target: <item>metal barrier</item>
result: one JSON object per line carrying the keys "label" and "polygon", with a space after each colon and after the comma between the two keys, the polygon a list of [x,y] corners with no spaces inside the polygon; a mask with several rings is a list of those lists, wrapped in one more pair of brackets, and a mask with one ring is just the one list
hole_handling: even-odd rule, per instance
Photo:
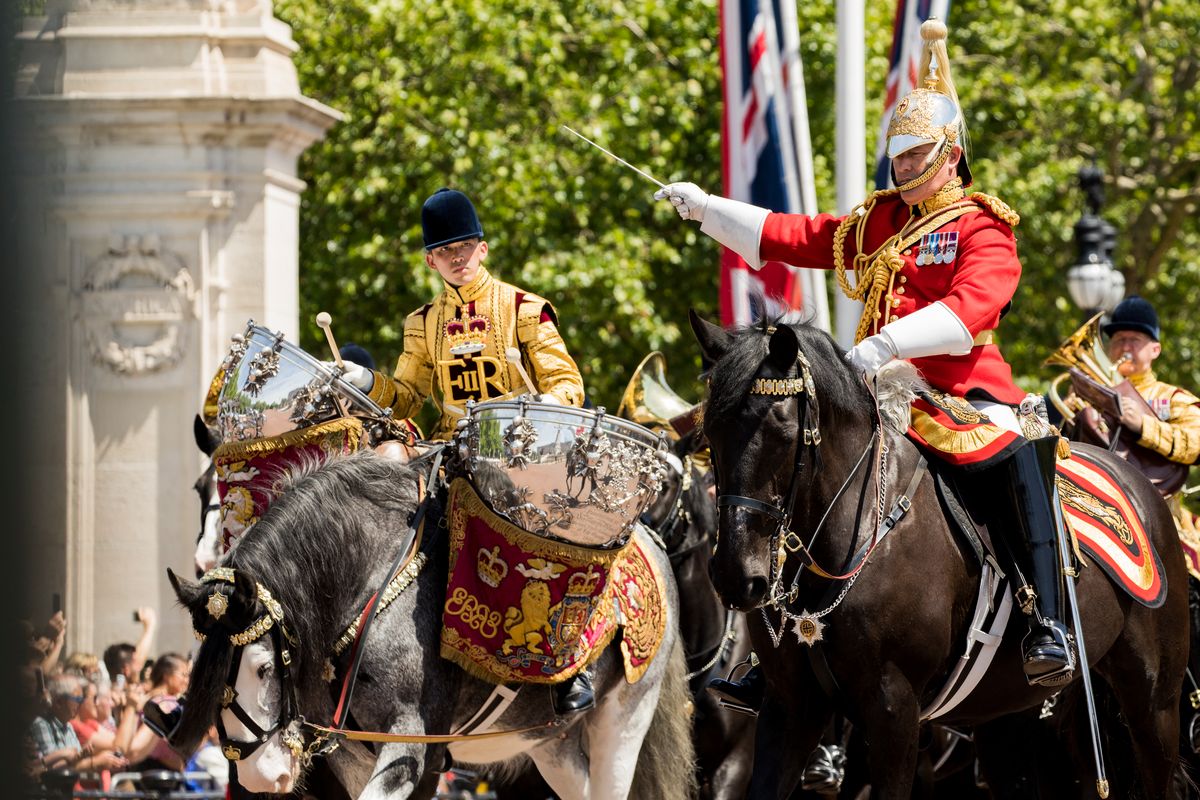
{"label": "metal barrier", "polygon": [[[40,786],[27,793],[28,800],[225,800],[226,790],[218,786],[214,778],[207,772],[177,772],[162,770],[114,773],[109,781],[111,789],[76,789],[76,785],[81,779],[91,782],[99,782],[98,773],[78,773],[64,768],[43,774]],[[205,787],[198,789],[184,788],[188,782]],[[137,788],[123,790],[118,787],[130,784]]]}

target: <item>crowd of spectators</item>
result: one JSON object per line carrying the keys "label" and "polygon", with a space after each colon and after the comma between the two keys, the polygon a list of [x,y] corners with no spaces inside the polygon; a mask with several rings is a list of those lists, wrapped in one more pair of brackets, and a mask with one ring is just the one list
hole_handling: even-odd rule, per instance
{"label": "crowd of spectators", "polygon": [[228,782],[228,768],[212,737],[198,752],[185,761],[143,718],[145,703],[178,700],[188,685],[191,668],[190,656],[167,652],[150,658],[158,619],[154,608],[142,607],[136,614],[143,630],[136,643],[121,642],[108,646],[101,655],[79,652],[63,655],[67,622],[59,610],[39,629],[25,622],[23,636],[28,644],[22,666],[24,695],[24,763],[26,776],[36,783],[46,771],[68,769],[78,774],[80,788],[111,790],[137,787],[111,785],[113,775],[158,770],[207,773],[219,787]]}

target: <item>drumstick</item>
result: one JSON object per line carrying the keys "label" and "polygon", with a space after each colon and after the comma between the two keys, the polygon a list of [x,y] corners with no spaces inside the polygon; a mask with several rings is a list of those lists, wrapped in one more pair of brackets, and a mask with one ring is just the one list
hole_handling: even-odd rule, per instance
{"label": "drumstick", "polygon": [[[331,330],[331,315],[323,311],[317,314],[315,320],[316,324],[323,329],[329,346],[332,352],[335,362],[344,374],[345,370],[345,365]],[[334,400],[340,413],[343,418],[350,416],[349,410],[338,393],[334,393]]]}
{"label": "drumstick", "polygon": [[516,367],[520,374],[525,384],[528,393],[535,396],[538,394],[528,374],[523,365],[519,349],[515,347],[511,347],[506,350],[506,356],[510,364]]}
{"label": "drumstick", "polygon": [[325,334],[328,344],[331,349],[334,359],[338,366],[344,370],[345,366],[338,347],[331,330],[331,325],[332,319],[329,313],[322,311],[316,315],[315,321],[318,326],[322,328]]}

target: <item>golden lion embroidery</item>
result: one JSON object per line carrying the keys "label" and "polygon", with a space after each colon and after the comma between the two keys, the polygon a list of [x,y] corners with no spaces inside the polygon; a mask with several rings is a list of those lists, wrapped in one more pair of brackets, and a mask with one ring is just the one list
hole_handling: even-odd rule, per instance
{"label": "golden lion embroidery", "polygon": [[541,655],[545,653],[540,646],[549,632],[549,620],[551,612],[549,588],[546,583],[539,581],[530,581],[522,589],[520,599],[520,609],[513,607],[508,608],[505,615],[504,629],[508,636],[502,647],[503,654],[509,655],[514,647],[523,647],[532,653]]}

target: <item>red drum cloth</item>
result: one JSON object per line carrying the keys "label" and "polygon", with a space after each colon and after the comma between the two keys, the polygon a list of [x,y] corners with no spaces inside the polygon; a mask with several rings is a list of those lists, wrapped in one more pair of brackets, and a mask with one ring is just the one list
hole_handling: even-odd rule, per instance
{"label": "red drum cloth", "polygon": [[332,420],[272,437],[223,443],[213,454],[218,483],[222,553],[227,552],[234,541],[261,517],[278,493],[277,485],[287,470],[312,461],[321,462],[335,455],[348,454],[357,450],[363,441],[363,423],[355,416]]}
{"label": "red drum cloth", "polygon": [[555,684],[569,679],[598,657],[619,631],[627,681],[634,683],[643,675],[661,643],[666,624],[665,593],[661,575],[635,538],[618,550],[599,550],[548,539],[528,532],[491,511],[466,479],[454,479],[449,496],[450,568],[443,615],[441,655],[480,679],[496,682]]}

